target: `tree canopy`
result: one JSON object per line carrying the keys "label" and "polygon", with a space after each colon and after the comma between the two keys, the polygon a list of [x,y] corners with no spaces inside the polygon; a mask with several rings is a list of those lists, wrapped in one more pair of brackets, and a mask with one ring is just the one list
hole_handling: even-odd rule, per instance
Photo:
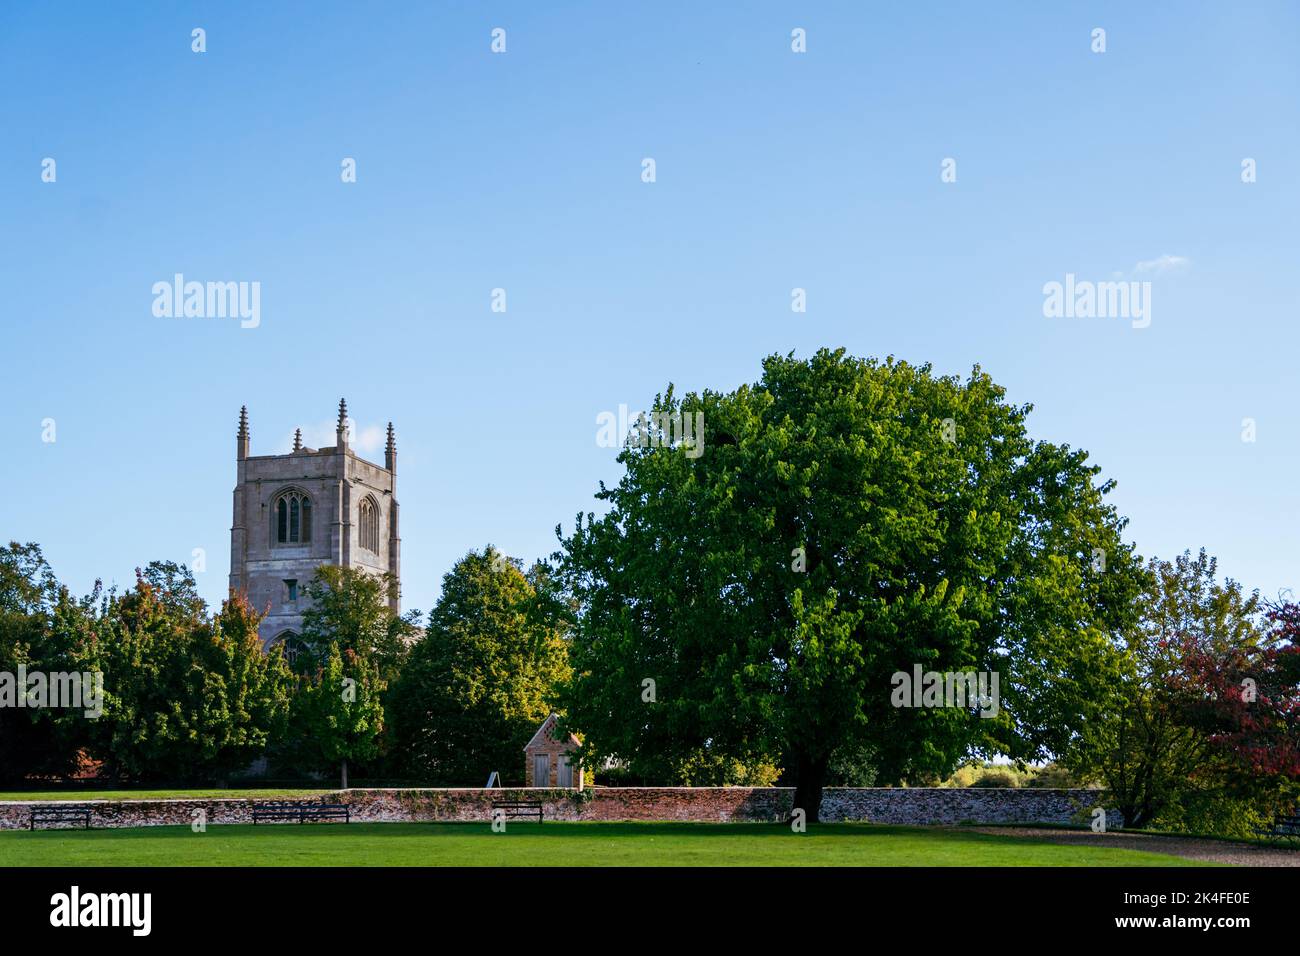
{"label": "tree canopy", "polygon": [[1265,609],[1258,596],[1230,578],[1219,580],[1217,561],[1203,549],[1194,557],[1187,551],[1172,561],[1150,560],[1146,588],[1136,603],[1139,618],[1117,637],[1122,664],[1116,680],[1101,688],[1090,719],[1063,754],[1063,761],[1078,774],[1102,782],[1123,814],[1125,826],[1144,827],[1159,821],[1163,828],[1212,830],[1247,835],[1251,826],[1296,799],[1300,768],[1300,656],[1296,643],[1300,610],[1288,603]]}
{"label": "tree canopy", "polygon": [[[1082,451],[1028,437],[1025,422],[1031,407],[1008,404],[1002,389],[977,367],[964,381],[899,361],[866,360],[823,349],[807,360],[771,355],[759,381],[725,393],[708,390],[677,399],[671,387],[654,401],[650,440],[622,451],[623,479],[596,494],[608,511],[580,516],[556,557],[561,578],[578,602],[572,678],[563,695],[569,725],[585,730],[584,757],[589,761],[652,754],[669,763],[687,761],[702,750],[748,761],[778,759],[796,786],[796,804],[815,821],[828,766],[837,755],[868,749],[880,782],[905,781],[924,773],[946,773],[971,752],[999,752],[1026,759],[1059,751],[1087,714],[1089,696],[1117,667],[1110,636],[1127,623],[1142,574],[1107,494],[1112,488]],[[1002,706],[995,718],[981,718],[974,708],[901,708],[891,705],[891,675],[920,664],[928,671],[998,671]],[[661,426],[684,412],[704,414],[704,448],[688,455]]]}
{"label": "tree canopy", "polygon": [[321,564],[303,590],[309,601],[294,651],[305,656],[304,667],[317,667],[328,657],[331,644],[343,650],[351,649],[375,663],[380,679],[387,683],[394,681],[418,632],[419,612],[414,610],[398,616],[389,603],[399,584],[391,574],[376,574],[361,568]]}
{"label": "tree canopy", "polygon": [[425,637],[415,646],[393,693],[394,750],[408,773],[435,786],[480,786],[495,769],[507,785],[523,785],[523,748],[553,707],[555,686],[568,676],[566,618],[564,606],[543,564],[524,572],[517,561],[490,547],[464,556],[443,579],[442,595],[430,616]]}

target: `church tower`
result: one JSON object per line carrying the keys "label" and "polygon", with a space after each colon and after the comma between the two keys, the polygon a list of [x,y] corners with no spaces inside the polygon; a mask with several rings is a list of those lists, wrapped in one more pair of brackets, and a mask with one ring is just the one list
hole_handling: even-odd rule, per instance
{"label": "church tower", "polygon": [[[385,464],[381,467],[358,456],[350,447],[346,401],[340,400],[335,446],[317,449],[303,447],[300,428],[290,454],[251,456],[247,407],[241,408],[237,438],[237,477],[233,505],[230,589],[245,592],[255,611],[269,611],[260,626],[260,636],[266,644],[297,636],[308,601],[303,591],[319,565],[355,567],[378,573],[389,572],[400,583],[400,543],[396,497],[396,448],[392,423],[388,424]],[[400,596],[395,593],[389,600],[394,612],[400,611]]]}

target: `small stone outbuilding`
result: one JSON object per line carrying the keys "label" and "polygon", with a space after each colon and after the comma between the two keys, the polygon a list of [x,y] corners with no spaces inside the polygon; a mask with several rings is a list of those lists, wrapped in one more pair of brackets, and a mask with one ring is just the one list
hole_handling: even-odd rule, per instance
{"label": "small stone outbuilding", "polygon": [[525,785],[529,787],[582,789],[584,785],[584,770],[571,755],[580,745],[580,740],[572,733],[562,740],[556,736],[557,713],[552,712],[542,724],[525,747]]}

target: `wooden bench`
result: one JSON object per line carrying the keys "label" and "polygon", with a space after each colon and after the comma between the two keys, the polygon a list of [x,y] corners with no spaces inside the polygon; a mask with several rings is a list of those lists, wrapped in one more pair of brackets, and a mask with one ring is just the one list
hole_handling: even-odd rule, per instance
{"label": "wooden bench", "polygon": [[67,822],[82,822],[86,829],[90,829],[91,806],[86,804],[54,804],[32,807],[30,812],[29,829],[34,830],[38,821],[44,823]]}
{"label": "wooden bench", "polygon": [[1294,813],[1278,815],[1270,828],[1257,828],[1254,832],[1261,837],[1271,839],[1283,839],[1294,842],[1300,840],[1300,807]]}
{"label": "wooden bench", "polygon": [[252,815],[253,824],[266,821],[295,820],[301,824],[309,820],[318,821],[334,819],[350,824],[350,808],[344,804],[303,801],[267,801],[254,803]]}
{"label": "wooden bench", "polygon": [[540,825],[543,821],[543,804],[539,801],[494,801],[492,805],[494,819],[498,810],[503,811],[505,818],[518,818],[535,816]]}

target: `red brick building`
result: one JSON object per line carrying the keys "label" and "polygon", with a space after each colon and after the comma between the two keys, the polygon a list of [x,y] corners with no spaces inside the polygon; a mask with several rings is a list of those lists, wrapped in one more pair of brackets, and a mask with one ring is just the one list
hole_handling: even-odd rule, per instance
{"label": "red brick building", "polygon": [[557,737],[555,727],[558,715],[553,711],[538,729],[525,748],[525,778],[527,787],[571,788],[582,789],[584,785],[584,770],[571,756],[581,742],[573,733],[562,740]]}

